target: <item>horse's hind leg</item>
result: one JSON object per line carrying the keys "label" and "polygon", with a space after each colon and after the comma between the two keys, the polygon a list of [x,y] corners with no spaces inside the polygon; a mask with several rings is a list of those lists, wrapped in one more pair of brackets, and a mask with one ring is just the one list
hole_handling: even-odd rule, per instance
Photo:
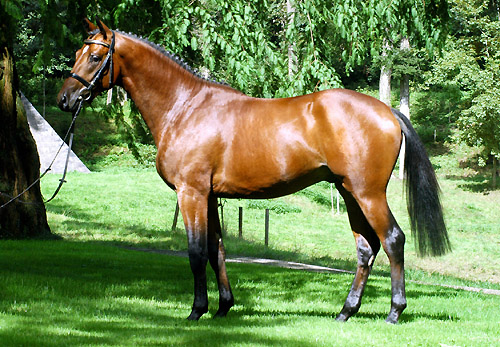
{"label": "horse's hind leg", "polygon": [[397,323],[400,315],[406,307],[407,303],[405,290],[404,267],[404,250],[405,236],[395,220],[387,204],[385,192],[374,193],[373,190],[371,193],[356,195],[356,199],[366,218],[382,243],[383,248],[389,258],[391,271],[391,289],[392,293],[391,302],[391,308],[388,316],[385,322],[392,323]]}
{"label": "horse's hind leg", "polygon": [[210,196],[208,204],[208,253],[211,266],[215,272],[218,284],[219,294],[219,308],[214,317],[224,317],[232,306],[234,305],[234,300],[233,296],[227,275],[225,261],[225,252],[222,240],[222,236],[219,218],[217,201],[216,197]]}
{"label": "horse's hind leg", "polygon": [[374,231],[369,224],[355,199],[341,186],[337,184],[337,188],[341,192],[347,207],[350,224],[355,238],[357,251],[358,263],[356,273],[351,288],[341,312],[337,315],[336,320],[341,321],[346,321],[360,309],[363,292],[375,258],[380,248],[380,242]]}
{"label": "horse's hind leg", "polygon": [[384,249],[387,254],[390,261],[391,271],[391,287],[392,291],[391,308],[388,316],[385,322],[396,324],[403,310],[406,308],[407,304],[405,289],[404,264],[404,251],[405,235],[395,220],[390,210],[389,213],[390,226],[382,242]]}

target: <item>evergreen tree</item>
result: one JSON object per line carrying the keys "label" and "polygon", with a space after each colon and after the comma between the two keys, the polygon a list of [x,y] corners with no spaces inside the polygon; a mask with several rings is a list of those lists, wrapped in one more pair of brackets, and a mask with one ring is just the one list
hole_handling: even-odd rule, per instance
{"label": "evergreen tree", "polygon": [[439,90],[451,90],[455,96],[453,101],[454,107],[450,108],[445,116],[456,121],[459,140],[471,146],[476,146],[482,149],[483,159],[481,164],[485,165],[489,160],[492,165],[492,186],[496,188],[497,164],[500,154],[500,110],[498,103],[500,92],[500,87],[498,83],[500,79],[500,12],[496,0],[486,1],[476,0],[472,1],[452,0],[451,5],[451,12],[453,19],[453,27],[442,58],[438,59],[434,65],[429,76],[427,84],[430,91]]}
{"label": "evergreen tree", "polygon": [[13,52],[14,31],[17,27],[15,23],[21,18],[20,1],[2,1],[0,8],[0,119],[1,125],[0,130],[0,238],[20,238],[45,236],[50,235],[50,229],[47,223],[45,208],[38,183],[21,195],[19,199],[11,202],[12,198],[23,192],[27,187],[37,180],[40,174],[40,164],[35,144],[30,132],[24,110],[19,98],[18,79]]}

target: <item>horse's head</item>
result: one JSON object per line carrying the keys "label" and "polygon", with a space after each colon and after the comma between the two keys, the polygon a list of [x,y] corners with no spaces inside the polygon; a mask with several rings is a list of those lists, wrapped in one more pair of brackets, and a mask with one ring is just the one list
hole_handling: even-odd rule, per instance
{"label": "horse's head", "polygon": [[118,73],[119,69],[113,61],[113,57],[115,42],[115,33],[97,18],[97,26],[85,19],[84,24],[89,35],[88,39],[84,41],[84,45],[76,53],[76,60],[70,75],[64,83],[57,97],[57,102],[60,108],[64,111],[74,111],[83,101],[91,101],[97,95],[103,91],[111,88],[118,78]]}

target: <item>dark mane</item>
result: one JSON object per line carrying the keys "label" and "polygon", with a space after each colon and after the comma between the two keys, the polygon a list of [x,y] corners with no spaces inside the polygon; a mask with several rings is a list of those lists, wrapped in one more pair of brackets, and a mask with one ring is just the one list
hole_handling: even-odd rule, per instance
{"label": "dark mane", "polygon": [[135,34],[130,33],[126,33],[116,29],[116,32],[128,37],[135,39],[144,43],[151,47],[165,56],[174,62],[180,67],[196,77],[209,82],[230,87],[227,83],[218,81],[214,79],[203,77],[198,70],[199,69],[194,69],[187,63],[181,58],[171,52],[167,50],[163,47],[144,38]]}

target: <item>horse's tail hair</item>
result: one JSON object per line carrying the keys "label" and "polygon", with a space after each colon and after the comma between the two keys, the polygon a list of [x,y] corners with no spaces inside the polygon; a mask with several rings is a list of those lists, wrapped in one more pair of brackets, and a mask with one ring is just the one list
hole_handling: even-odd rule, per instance
{"label": "horse's tail hair", "polygon": [[392,109],[392,112],[398,121],[405,138],[406,143],[404,163],[404,175],[406,182],[407,204],[411,227],[412,235],[415,241],[416,247],[420,256],[430,255],[435,256],[442,255],[451,250],[451,246],[443,216],[442,206],[440,200],[440,190],[437,178],[424,146],[418,135],[407,117],[398,110]]}

